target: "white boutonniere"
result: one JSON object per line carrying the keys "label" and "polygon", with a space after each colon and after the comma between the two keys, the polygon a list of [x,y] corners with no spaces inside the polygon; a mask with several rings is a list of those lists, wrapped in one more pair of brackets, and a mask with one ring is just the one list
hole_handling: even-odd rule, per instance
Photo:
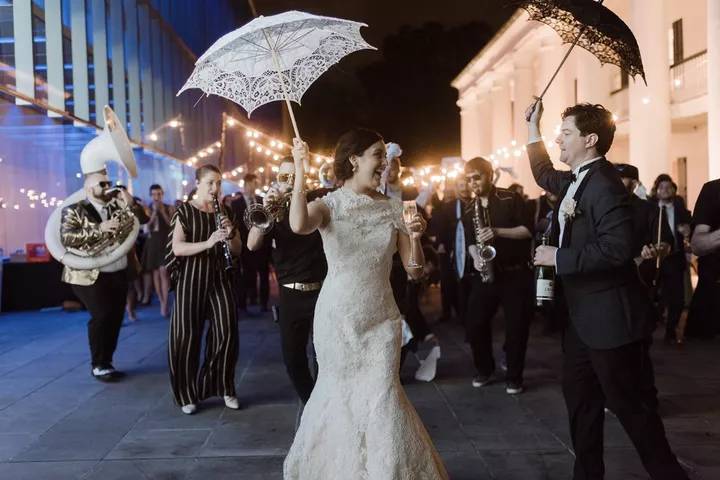
{"label": "white boutonniere", "polygon": [[575,217],[581,213],[577,206],[575,199],[571,197],[569,198],[567,197],[562,200],[559,210],[559,213],[563,216],[566,222],[572,221]]}

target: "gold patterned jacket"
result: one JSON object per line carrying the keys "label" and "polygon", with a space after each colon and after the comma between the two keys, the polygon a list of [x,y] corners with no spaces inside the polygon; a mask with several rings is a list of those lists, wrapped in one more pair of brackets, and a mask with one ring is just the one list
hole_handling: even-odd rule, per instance
{"label": "gold patterned jacket", "polygon": [[[107,241],[110,236],[108,232],[102,232],[99,226],[102,221],[101,217],[89,200],[83,200],[62,209],[60,234],[62,246],[79,250],[86,253],[91,253],[101,244]],[[94,284],[99,275],[99,269],[81,270],[65,266],[63,270],[62,281],[71,284],[88,286]],[[142,206],[135,202],[130,208],[141,224],[147,223],[149,219]],[[109,217],[117,210],[122,208],[118,200],[114,199],[107,203]],[[130,254],[135,254],[133,249]]]}

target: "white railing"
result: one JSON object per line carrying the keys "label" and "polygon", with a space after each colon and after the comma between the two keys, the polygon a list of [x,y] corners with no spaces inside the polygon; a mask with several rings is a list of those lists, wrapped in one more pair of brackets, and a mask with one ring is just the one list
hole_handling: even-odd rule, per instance
{"label": "white railing", "polygon": [[706,50],[688,58],[677,64],[671,66],[670,71],[671,102],[675,103],[679,103],[699,97],[707,93],[707,59]]}

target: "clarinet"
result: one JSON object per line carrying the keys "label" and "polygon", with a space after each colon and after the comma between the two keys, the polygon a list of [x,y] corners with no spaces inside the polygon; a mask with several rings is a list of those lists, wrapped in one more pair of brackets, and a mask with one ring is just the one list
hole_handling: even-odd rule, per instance
{"label": "clarinet", "polygon": [[[234,268],[232,256],[230,249],[229,243],[226,241],[222,241],[222,248],[224,263],[224,270],[229,271]],[[213,195],[213,202],[215,213],[215,218],[216,228],[220,228],[222,224],[222,216],[218,199],[217,195]]]}

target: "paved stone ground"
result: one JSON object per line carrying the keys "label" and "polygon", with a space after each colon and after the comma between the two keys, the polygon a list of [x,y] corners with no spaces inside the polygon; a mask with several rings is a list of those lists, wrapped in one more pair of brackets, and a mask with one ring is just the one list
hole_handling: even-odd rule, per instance
{"label": "paved stone ground", "polygon": [[[140,321],[123,329],[115,365],[130,374],[125,382],[110,385],[99,383],[89,376],[85,323],[88,314],[53,311],[0,315],[0,479],[16,480],[75,479],[226,479],[261,480],[281,479],[282,461],[292,439],[299,407],[281,364],[278,329],[269,318],[258,317],[241,320],[241,352],[237,374],[238,392],[247,409],[232,412],[217,401],[205,402],[197,415],[186,417],[174,406],[169,391],[166,363],[167,321],[159,317],[156,306],[140,310]],[[454,480],[501,480],[570,479],[572,459],[558,375],[560,355],[557,337],[532,336],[527,362],[527,393],[512,399],[500,383],[476,390],[470,386],[471,360],[458,324],[436,325],[444,349],[435,383],[415,383],[411,377],[417,362],[412,357],[403,370],[407,392],[424,421]],[[654,350],[662,412],[671,442],[684,464],[692,468],[694,478],[720,479],[720,342],[689,343],[683,350],[657,345]],[[617,420],[609,417],[606,423],[607,480],[648,478]],[[432,311],[434,303],[424,305],[425,311]]]}

